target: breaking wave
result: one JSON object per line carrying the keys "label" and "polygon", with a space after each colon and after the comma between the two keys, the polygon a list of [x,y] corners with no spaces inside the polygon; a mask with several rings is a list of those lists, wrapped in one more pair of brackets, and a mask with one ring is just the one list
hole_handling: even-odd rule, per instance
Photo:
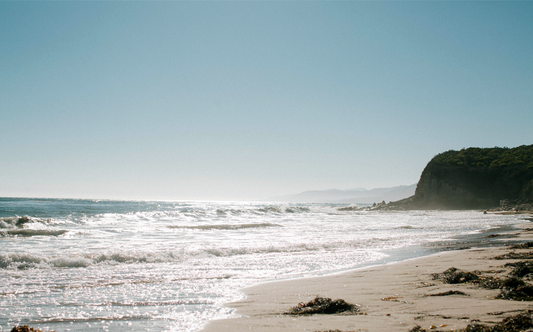
{"label": "breaking wave", "polygon": [[252,228],[275,227],[282,227],[281,225],[273,223],[251,223],[249,224],[223,224],[219,225],[215,224],[208,225],[204,225],[176,226],[171,225],[166,227],[173,229],[189,229],[212,230],[228,230],[247,229]]}
{"label": "breaking wave", "polygon": [[39,236],[59,236],[66,233],[68,231],[66,230],[42,230],[22,229],[18,229],[14,230],[8,230],[0,231],[0,237],[11,236],[20,236],[24,237]]}
{"label": "breaking wave", "polygon": [[311,212],[311,209],[307,207],[297,206],[264,206],[266,207],[256,208],[256,207],[249,209],[241,208],[243,209],[217,209],[215,213],[219,216],[252,214],[254,215],[269,214],[275,214],[277,215],[287,213],[293,214],[294,213],[306,213]]}
{"label": "breaking wave", "polygon": [[0,228],[6,228],[21,227],[25,224],[28,223],[32,223],[38,221],[31,218],[27,216],[20,217],[16,216],[12,217],[8,217],[0,218]]}
{"label": "breaking wave", "polygon": [[45,225],[72,224],[72,221],[68,219],[43,218],[25,216],[13,216],[11,217],[0,217],[0,229],[13,228],[22,228],[28,225],[36,224]]}
{"label": "breaking wave", "polygon": [[18,253],[12,254],[0,254],[0,268],[5,269],[28,269],[35,268],[39,269],[60,268],[81,268],[101,264],[114,265],[123,264],[146,263],[162,263],[179,261],[183,259],[183,255],[170,252],[164,253],[153,253],[131,254],[120,253],[91,255],[69,255],[48,257],[34,254],[22,254]]}
{"label": "breaking wave", "polygon": [[184,250],[153,252],[118,252],[90,254],[76,254],[54,255],[50,256],[28,253],[0,253],[0,269],[17,269],[21,270],[28,269],[74,268],[83,268],[102,265],[141,264],[179,263],[191,259],[202,259],[210,257],[227,257],[260,254],[311,252],[325,250],[330,250],[334,248],[350,247],[369,248],[359,243],[349,243],[335,242],[333,243],[295,244],[288,246],[272,246],[256,247],[234,248],[206,248],[198,250],[188,251]]}

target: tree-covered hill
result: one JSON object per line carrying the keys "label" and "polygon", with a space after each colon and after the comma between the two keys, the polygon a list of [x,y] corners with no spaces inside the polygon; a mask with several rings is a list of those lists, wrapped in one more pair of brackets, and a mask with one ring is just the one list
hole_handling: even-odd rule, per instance
{"label": "tree-covered hill", "polygon": [[414,196],[402,202],[406,207],[413,208],[439,208],[458,209],[489,208],[497,206],[504,201],[516,204],[533,202],[533,145],[524,145],[514,148],[470,148],[457,151],[451,150],[435,156],[427,165],[423,171]]}

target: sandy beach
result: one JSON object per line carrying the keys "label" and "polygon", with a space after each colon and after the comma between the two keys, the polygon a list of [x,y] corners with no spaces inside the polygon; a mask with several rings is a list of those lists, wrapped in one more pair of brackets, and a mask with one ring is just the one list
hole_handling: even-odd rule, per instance
{"label": "sandy beach", "polygon": [[[532,249],[510,249],[508,245],[499,247],[475,248],[445,252],[400,262],[366,268],[330,276],[300,279],[259,284],[243,290],[246,296],[244,300],[228,304],[229,307],[236,309],[237,318],[212,321],[201,331],[205,332],[276,331],[399,331],[406,332],[416,326],[429,330],[446,331],[463,328],[473,322],[488,324],[502,321],[505,317],[512,316],[533,308],[533,302],[498,299],[499,289],[487,289],[471,283],[447,284],[440,280],[435,280],[433,275],[453,267],[466,271],[475,271],[481,277],[503,278],[512,270],[504,264],[520,261],[516,259],[495,260],[494,257],[512,252],[528,252]],[[294,316],[283,314],[300,303],[306,303],[318,296],[339,299],[361,306],[357,314],[309,315]],[[531,223],[516,225],[515,239],[524,242],[533,241],[533,233],[529,228]],[[467,295],[428,296],[448,291],[461,291]]]}

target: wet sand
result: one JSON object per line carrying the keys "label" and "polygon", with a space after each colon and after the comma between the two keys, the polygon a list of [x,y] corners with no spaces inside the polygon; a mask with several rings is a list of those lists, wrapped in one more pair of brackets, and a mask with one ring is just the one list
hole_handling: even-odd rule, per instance
{"label": "wet sand", "polygon": [[[287,331],[399,331],[406,332],[418,325],[425,329],[448,331],[466,327],[471,322],[485,323],[498,322],[508,316],[512,316],[528,310],[533,310],[533,302],[510,301],[496,298],[500,291],[487,289],[471,284],[444,284],[441,280],[433,280],[433,274],[443,272],[451,267],[469,271],[481,271],[481,276],[504,277],[511,270],[503,265],[519,260],[494,260],[493,257],[512,252],[529,252],[533,249],[511,249],[507,246],[500,247],[475,248],[437,253],[433,255],[389,264],[365,268],[335,275],[259,284],[243,290],[246,296],[244,300],[228,304],[240,317],[209,322],[202,332],[231,332],[252,331],[256,332]],[[298,316],[284,315],[288,310],[302,302],[306,303],[318,296],[327,297],[361,305],[359,314],[348,314]],[[533,241],[533,233],[529,228],[533,225],[527,223],[517,226],[514,239],[522,242]],[[427,296],[454,290],[461,291],[468,295]]]}

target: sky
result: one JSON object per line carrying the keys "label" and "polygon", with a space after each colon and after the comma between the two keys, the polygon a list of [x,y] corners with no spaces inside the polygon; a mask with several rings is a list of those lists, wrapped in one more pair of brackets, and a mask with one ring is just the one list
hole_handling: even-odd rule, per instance
{"label": "sky", "polygon": [[198,200],[255,200],[309,190],[391,187],[416,183],[429,160],[438,153],[470,147],[510,147],[533,144],[533,1],[67,1],[0,1],[0,197],[19,197]]}

